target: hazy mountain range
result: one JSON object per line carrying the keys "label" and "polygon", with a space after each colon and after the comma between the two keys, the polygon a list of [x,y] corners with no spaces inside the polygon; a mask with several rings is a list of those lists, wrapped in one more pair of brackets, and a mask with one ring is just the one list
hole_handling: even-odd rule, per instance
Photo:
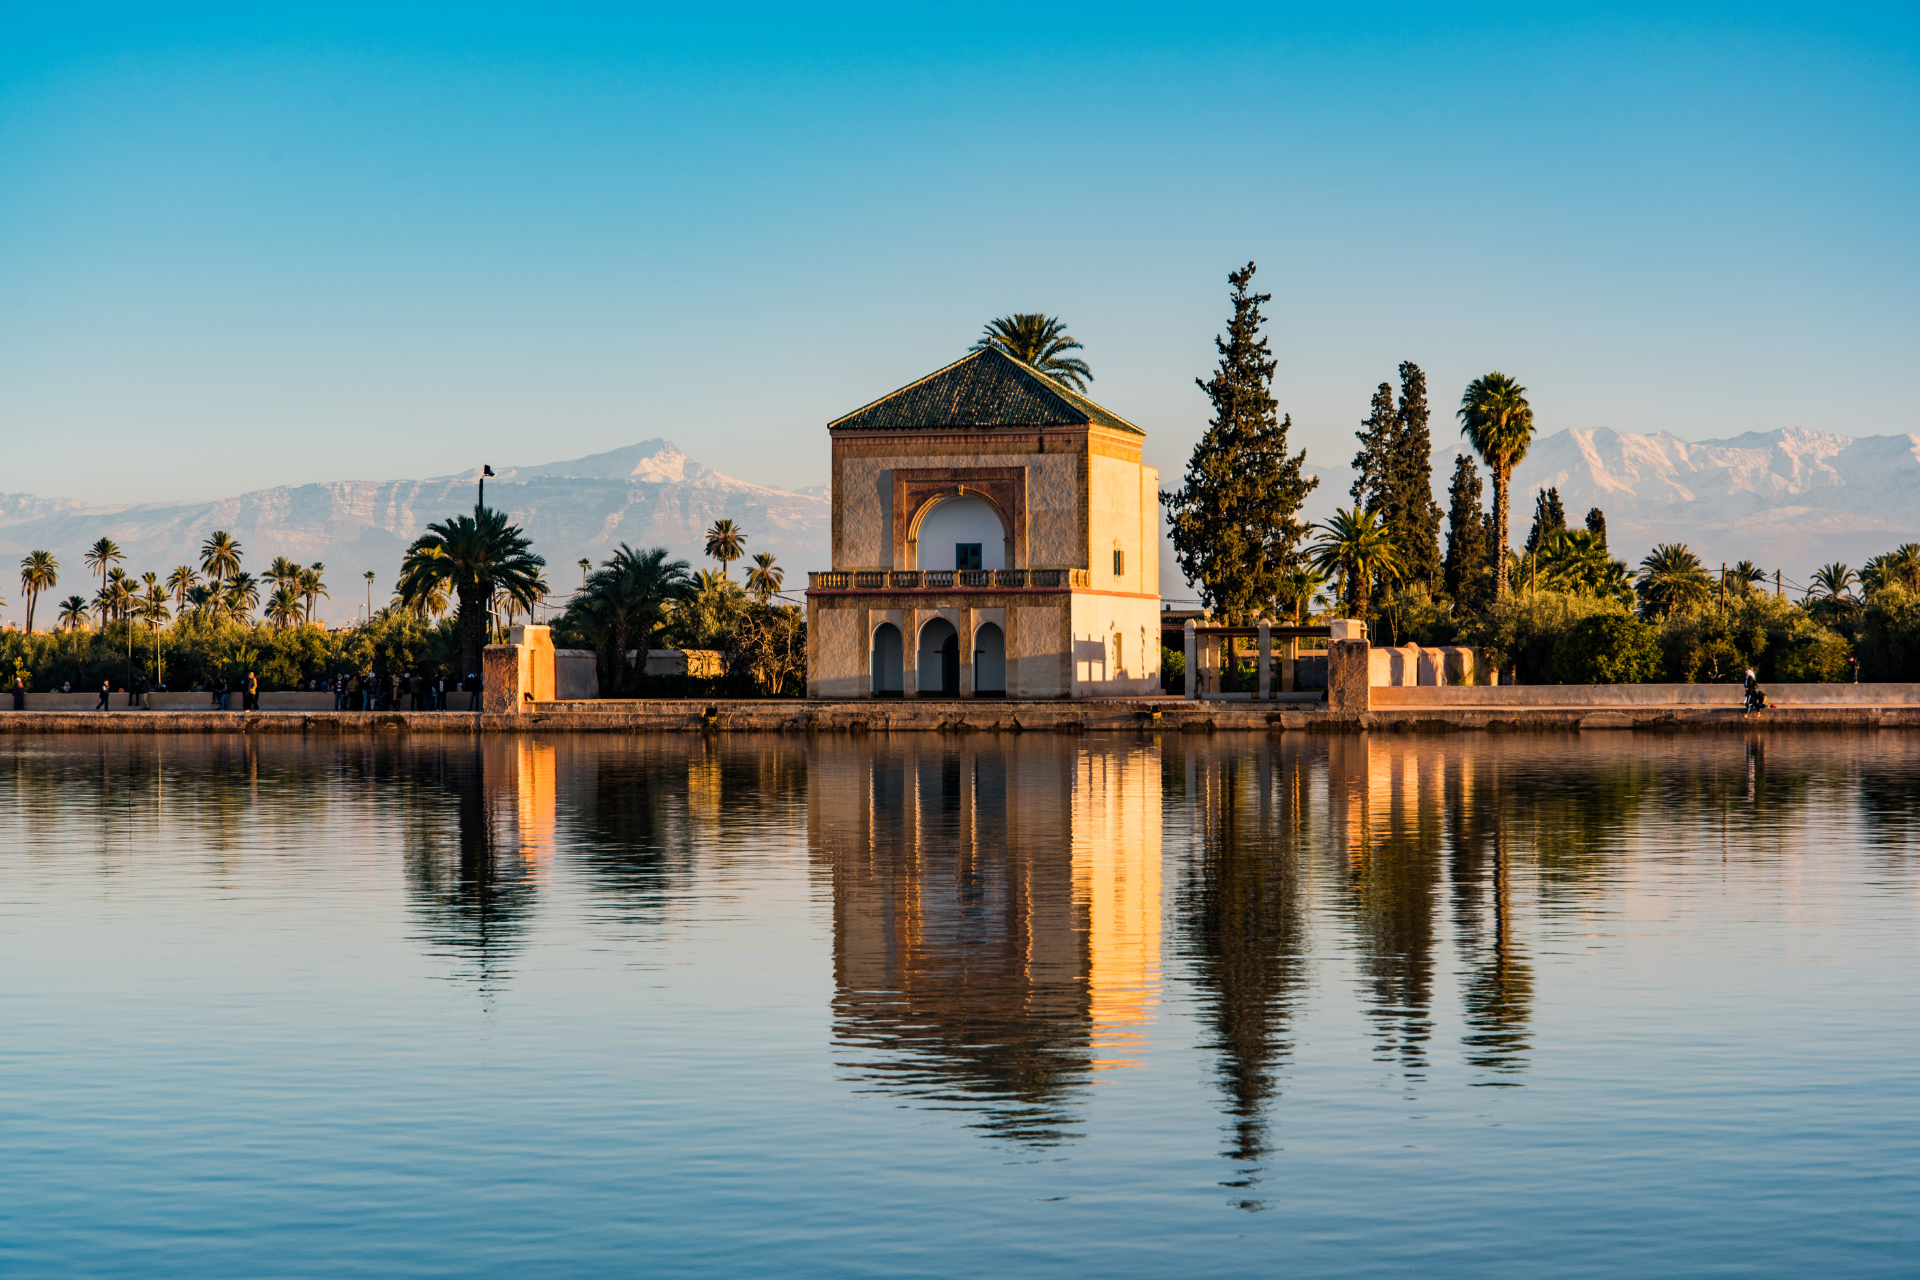
{"label": "hazy mountain range", "polygon": [[[120,544],[129,574],[198,563],[198,547],[216,529],[230,530],[243,545],[244,568],[258,575],[279,554],[305,564],[322,561],[330,594],[320,611],[330,622],[348,622],[367,607],[366,570],[375,572],[371,598],[376,609],[389,602],[404,548],[431,522],[472,508],[478,471],[423,480],[351,481],[270,488],[220,500],[96,507],[70,500],[0,494],[0,555],[11,565],[30,549],[52,549],[62,565],[53,599],[76,593],[90,596],[97,583],[81,560],[86,548],[103,535]],[[703,568],[703,531],[719,518],[731,517],[748,532],[748,553],[772,551],[787,571],[789,586],[804,590],[806,570],[829,567],[830,517],[825,488],[791,491],[751,484],[707,468],[664,439],[657,439],[601,454],[532,467],[502,467],[487,483],[487,503],[507,510],[547,561],[549,582],[559,597],[579,582],[578,559],[602,560],[622,541],[638,547],[663,546]],[[18,619],[22,612],[15,583],[6,615]],[[52,610],[43,605],[35,624],[50,625]]]}
{"label": "hazy mountain range", "polygon": [[[1535,492],[1557,485],[1570,523],[1578,526],[1591,506],[1605,511],[1613,554],[1633,565],[1657,542],[1685,542],[1710,566],[1747,559],[1802,584],[1817,566],[1837,559],[1853,566],[1904,541],[1920,541],[1920,435],[1848,436],[1793,428],[1690,443],[1666,432],[1639,434],[1596,428],[1563,431],[1539,438],[1515,473],[1510,532],[1516,546],[1523,542],[1531,523]],[[1353,471],[1343,466],[1315,466],[1322,482],[1308,501],[1308,517],[1321,520],[1348,503]],[[1444,512],[1459,445],[1448,441],[1433,457],[1434,493]],[[1493,500],[1483,467],[1484,503]]]}
{"label": "hazy mountain range", "polygon": [[[1686,541],[1711,565],[1746,558],[1801,583],[1818,564],[1837,559],[1855,565],[1902,542],[1920,540],[1920,435],[1846,436],[1794,428],[1691,443],[1665,432],[1641,435],[1599,428],[1564,431],[1540,438],[1516,473],[1511,532],[1516,544],[1526,536],[1536,489],[1556,484],[1572,523],[1596,504],[1606,512],[1613,552],[1633,564],[1656,542]],[[52,549],[62,564],[53,598],[92,593],[95,582],[81,559],[86,547],[104,534],[121,545],[131,574],[195,562],[200,543],[217,528],[232,531],[244,546],[245,567],[257,574],[277,555],[324,564],[331,597],[322,607],[327,620],[345,623],[366,607],[365,570],[374,571],[373,604],[388,602],[403,550],[427,523],[472,507],[476,472],[418,480],[354,481],[264,489],[220,500],[99,507],[73,500],[0,493],[0,555],[10,565],[31,549]],[[602,560],[615,545],[662,546],[701,566],[704,529],[728,516],[747,530],[749,552],[772,551],[786,570],[789,591],[804,590],[807,570],[830,567],[830,510],[826,487],[786,490],[752,484],[709,469],[663,438],[565,462],[502,469],[488,484],[488,503],[507,509],[546,559],[556,597],[578,582],[578,559]],[[1310,468],[1323,478],[1305,513],[1318,520],[1349,501],[1350,470],[1322,463]],[[1435,496],[1444,510],[1456,447],[1449,443],[1434,458]],[[18,586],[6,591],[9,617],[21,617]],[[1185,594],[1169,579],[1166,594]],[[51,623],[52,605],[36,621]]]}

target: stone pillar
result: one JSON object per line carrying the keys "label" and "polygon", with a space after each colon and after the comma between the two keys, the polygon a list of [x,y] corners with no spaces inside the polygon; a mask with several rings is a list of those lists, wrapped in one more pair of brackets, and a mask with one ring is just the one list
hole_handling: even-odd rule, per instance
{"label": "stone pillar", "polygon": [[977,611],[970,607],[959,610],[957,624],[959,656],[959,697],[969,699],[975,697],[973,658],[976,632],[979,625]]}
{"label": "stone pillar", "polygon": [[912,699],[918,697],[918,662],[920,638],[919,633],[921,623],[920,610],[908,609],[903,611],[902,660],[902,699]]}
{"label": "stone pillar", "polygon": [[1258,673],[1257,698],[1262,701],[1270,700],[1272,693],[1272,652],[1270,623],[1263,618],[1258,624]]}
{"label": "stone pillar", "polygon": [[522,693],[530,693],[533,702],[551,702],[556,696],[556,651],[552,643],[550,626],[529,624],[513,626],[510,631],[510,643],[525,648],[529,681]]}
{"label": "stone pillar", "polygon": [[483,650],[481,710],[487,714],[518,714],[529,700],[532,684],[528,648],[521,645],[487,645]]}
{"label": "stone pillar", "polygon": [[1347,714],[1363,713],[1370,710],[1370,674],[1371,656],[1369,643],[1363,639],[1334,639],[1329,647],[1327,686],[1328,707],[1331,712]]}
{"label": "stone pillar", "polygon": [[1287,643],[1286,655],[1283,661],[1281,677],[1281,688],[1283,692],[1293,693],[1298,691],[1298,674],[1299,640],[1298,636],[1289,636]]}
{"label": "stone pillar", "polygon": [[1198,697],[1199,677],[1197,666],[1198,652],[1194,619],[1189,619],[1184,623],[1185,685],[1185,698],[1194,699]]}

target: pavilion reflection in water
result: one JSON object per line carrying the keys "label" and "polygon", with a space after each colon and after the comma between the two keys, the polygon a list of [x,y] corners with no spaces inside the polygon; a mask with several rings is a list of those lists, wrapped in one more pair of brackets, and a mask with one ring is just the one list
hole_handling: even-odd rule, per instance
{"label": "pavilion reflection in water", "polygon": [[1050,739],[992,739],[927,750],[925,742],[834,745],[809,761],[809,838],[817,873],[830,882],[833,907],[836,1039],[852,1052],[845,1065],[860,1077],[924,1100],[979,1111],[984,1127],[1025,1140],[1052,1141],[1070,1124],[1072,1095],[1099,1069],[1129,1065],[1143,1055],[1160,983],[1160,762],[1150,746],[1085,750]]}

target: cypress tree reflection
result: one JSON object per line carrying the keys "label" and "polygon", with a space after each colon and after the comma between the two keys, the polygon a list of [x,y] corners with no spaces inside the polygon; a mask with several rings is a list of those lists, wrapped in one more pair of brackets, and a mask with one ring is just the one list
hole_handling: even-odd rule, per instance
{"label": "cypress tree reflection", "polygon": [[1377,1044],[1376,1060],[1398,1062],[1408,1080],[1424,1078],[1432,1026],[1434,927],[1441,867],[1439,777],[1444,763],[1439,751],[1416,744],[1347,735],[1330,743],[1328,775],[1332,827],[1344,861],[1347,906],[1361,953],[1361,969]]}
{"label": "cypress tree reflection", "polygon": [[[1301,750],[1275,751],[1264,744],[1256,750],[1187,749],[1179,773],[1192,834],[1176,908],[1184,954],[1190,960],[1207,1031],[1206,1046],[1218,1052],[1216,1073],[1229,1119],[1226,1157],[1247,1166],[1230,1186],[1244,1189],[1259,1185],[1260,1164],[1270,1151],[1267,1107],[1278,1091],[1278,1071],[1292,1049],[1288,1022],[1307,991],[1305,889],[1300,848],[1306,829],[1306,765]],[[1241,1207],[1258,1208],[1260,1203],[1247,1198]]]}

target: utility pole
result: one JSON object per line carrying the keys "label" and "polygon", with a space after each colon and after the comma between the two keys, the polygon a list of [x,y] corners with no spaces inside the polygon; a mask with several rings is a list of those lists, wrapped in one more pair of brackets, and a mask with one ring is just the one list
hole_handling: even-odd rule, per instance
{"label": "utility pole", "polygon": [[1782,581],[1782,570],[1776,569],[1776,599],[1784,599]]}

